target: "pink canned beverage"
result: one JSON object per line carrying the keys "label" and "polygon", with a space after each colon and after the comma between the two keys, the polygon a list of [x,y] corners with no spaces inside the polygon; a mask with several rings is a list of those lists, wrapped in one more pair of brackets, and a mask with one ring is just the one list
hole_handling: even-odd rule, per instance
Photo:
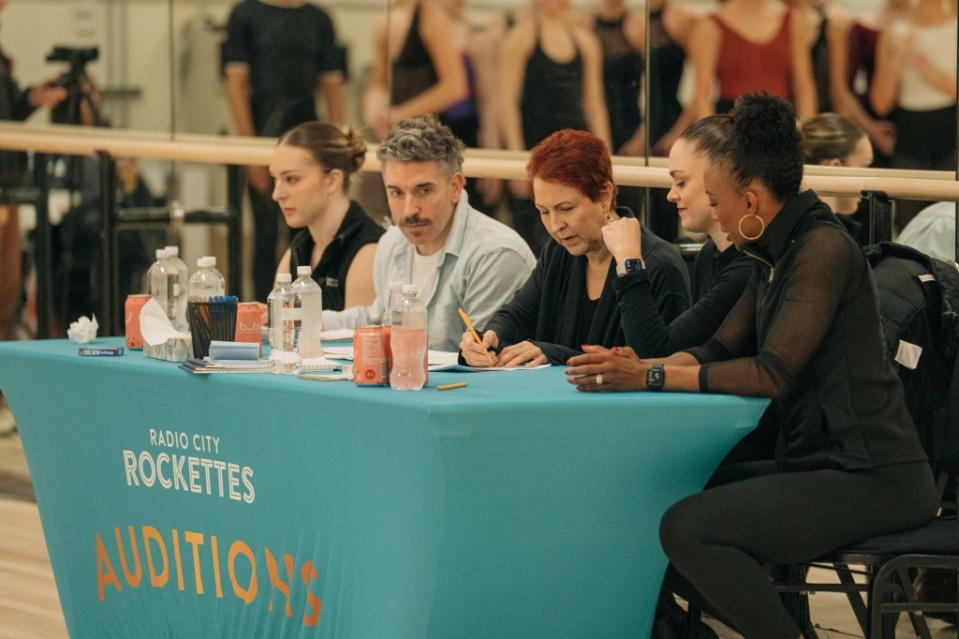
{"label": "pink canned beverage", "polygon": [[235,340],[239,342],[248,342],[261,344],[262,312],[261,304],[257,302],[238,303]]}
{"label": "pink canned beverage", "polygon": [[360,385],[382,386],[389,383],[388,368],[388,351],[387,334],[382,326],[368,326],[356,329],[354,333],[354,352],[353,377],[355,384]]}
{"label": "pink canned beverage", "polygon": [[143,349],[143,339],[140,324],[140,312],[142,308],[152,297],[148,294],[134,294],[128,296],[125,302],[125,328],[126,346],[130,349]]}

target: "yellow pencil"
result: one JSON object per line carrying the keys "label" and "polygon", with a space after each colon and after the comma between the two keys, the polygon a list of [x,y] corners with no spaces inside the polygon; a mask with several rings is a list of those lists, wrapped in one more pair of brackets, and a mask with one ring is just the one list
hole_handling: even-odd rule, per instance
{"label": "yellow pencil", "polygon": [[[458,313],[477,344],[483,347],[483,342],[476,330],[468,314],[460,307],[458,309]],[[493,362],[493,356],[487,351],[488,358]]]}
{"label": "yellow pencil", "polygon": [[442,391],[451,390],[466,387],[468,383],[464,382],[454,383],[444,385],[436,386],[437,390]]}

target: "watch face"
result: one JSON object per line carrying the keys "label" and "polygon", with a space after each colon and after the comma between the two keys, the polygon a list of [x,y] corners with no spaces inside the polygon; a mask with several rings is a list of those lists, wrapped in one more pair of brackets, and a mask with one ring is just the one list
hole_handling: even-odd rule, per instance
{"label": "watch face", "polygon": [[645,265],[642,259],[631,259],[624,262],[625,271],[631,273],[641,271],[645,269]]}
{"label": "watch face", "polygon": [[647,371],[647,387],[653,390],[657,390],[662,388],[664,384],[664,368],[660,365],[652,365]]}

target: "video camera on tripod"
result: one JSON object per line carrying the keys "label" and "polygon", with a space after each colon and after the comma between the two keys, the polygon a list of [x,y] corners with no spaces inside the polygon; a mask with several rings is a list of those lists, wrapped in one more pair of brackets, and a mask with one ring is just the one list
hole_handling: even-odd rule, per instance
{"label": "video camera on tripod", "polygon": [[52,50],[46,57],[46,62],[64,62],[70,65],[68,70],[55,82],[55,86],[62,87],[68,91],[67,98],[55,108],[51,116],[52,122],[60,124],[82,124],[81,117],[81,104],[85,101],[89,106],[95,125],[99,119],[98,109],[89,91],[86,70],[87,64],[98,59],[99,53],[98,47],[86,47],[82,48],[62,46],[54,46]]}

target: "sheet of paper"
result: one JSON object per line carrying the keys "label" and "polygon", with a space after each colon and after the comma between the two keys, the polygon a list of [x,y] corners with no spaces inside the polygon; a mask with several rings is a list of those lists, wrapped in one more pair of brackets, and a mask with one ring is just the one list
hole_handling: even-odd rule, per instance
{"label": "sheet of paper", "polygon": [[489,367],[479,368],[455,363],[451,365],[440,365],[436,366],[430,365],[428,370],[438,372],[481,372],[504,371],[512,372],[513,371],[523,371],[536,370],[552,366],[548,363],[532,367],[519,366],[521,367]]}
{"label": "sheet of paper", "polygon": [[463,365],[458,363],[458,353],[454,352],[446,352],[430,350],[428,358],[430,371],[476,372],[495,371],[504,371],[533,370],[550,366],[550,364],[544,364],[539,366],[527,368],[523,367],[490,367],[480,368]]}
{"label": "sheet of paper", "polygon": [[[516,371],[529,370],[534,370],[549,367],[550,363],[532,367],[495,367],[479,368],[458,364],[458,352],[449,352],[433,350],[428,350],[428,370],[435,372],[447,371],[458,372]],[[353,361],[353,346],[324,346],[325,356],[332,359]]]}
{"label": "sheet of paper", "polygon": [[321,332],[321,339],[324,341],[333,341],[352,340],[354,336],[354,329],[334,329]]}
{"label": "sheet of paper", "polygon": [[328,358],[342,360],[346,360],[353,361],[353,347],[351,343],[350,345],[340,346],[324,346],[324,356]]}

